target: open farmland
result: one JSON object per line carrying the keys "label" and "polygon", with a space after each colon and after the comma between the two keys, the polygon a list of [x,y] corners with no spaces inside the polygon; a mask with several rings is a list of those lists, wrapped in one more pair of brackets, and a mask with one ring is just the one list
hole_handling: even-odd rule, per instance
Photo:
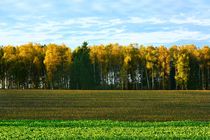
{"label": "open farmland", "polygon": [[184,120],[205,121],[210,121],[210,91],[96,91],[98,90],[85,91],[52,90],[0,90],[0,119],[3,120],[19,119],[53,120],[106,120],[131,121],[180,121]]}
{"label": "open farmland", "polygon": [[129,122],[107,121],[73,121],[50,121],[44,120],[46,121],[0,121],[0,138],[3,139],[37,139],[206,139],[210,139],[210,127],[209,123],[205,122],[193,122],[189,121],[171,122]]}

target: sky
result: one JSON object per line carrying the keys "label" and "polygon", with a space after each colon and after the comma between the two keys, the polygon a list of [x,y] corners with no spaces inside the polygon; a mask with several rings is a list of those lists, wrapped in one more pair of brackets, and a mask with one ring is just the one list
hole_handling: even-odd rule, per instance
{"label": "sky", "polygon": [[209,45],[210,43],[210,0],[0,0],[0,45],[18,45],[30,42],[45,44],[51,43],[66,44],[72,48],[74,48],[82,44],[82,42],[87,41],[91,45],[117,43],[124,45],[135,43],[146,45],[163,45],[168,46],[173,45],[194,44],[198,46]]}

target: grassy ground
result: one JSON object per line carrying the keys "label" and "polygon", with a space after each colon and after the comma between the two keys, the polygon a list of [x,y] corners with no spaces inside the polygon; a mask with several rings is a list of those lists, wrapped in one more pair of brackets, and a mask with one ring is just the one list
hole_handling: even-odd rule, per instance
{"label": "grassy ground", "polygon": [[206,139],[210,139],[210,124],[207,122],[194,122],[190,121],[168,122],[129,122],[107,121],[84,121],[86,120],[80,121],[48,121],[0,121],[0,138],[3,139],[12,139],[12,140],[16,139],[20,140],[21,139]]}
{"label": "grassy ground", "polygon": [[53,90],[55,91],[47,90],[0,90],[0,120],[20,119],[52,120],[105,120],[136,121],[175,121],[179,120],[210,121],[210,91],[83,91]]}

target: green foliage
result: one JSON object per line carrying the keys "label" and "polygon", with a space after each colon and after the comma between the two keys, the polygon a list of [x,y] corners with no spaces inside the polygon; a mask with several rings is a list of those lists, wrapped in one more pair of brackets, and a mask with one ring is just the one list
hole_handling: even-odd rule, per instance
{"label": "green foliage", "polygon": [[73,52],[73,56],[72,73],[72,77],[71,75],[72,81],[72,88],[75,89],[93,89],[95,85],[94,84],[93,67],[91,63],[90,56],[90,49],[86,46],[88,45],[87,42],[84,42],[82,46],[83,47],[79,47]]}
{"label": "green foliage", "polygon": [[209,122],[195,122],[191,121],[169,122],[129,122],[107,121],[97,121],[86,120],[82,121],[0,121],[0,138],[3,139],[209,139],[210,137],[210,132],[209,134],[210,129]]}

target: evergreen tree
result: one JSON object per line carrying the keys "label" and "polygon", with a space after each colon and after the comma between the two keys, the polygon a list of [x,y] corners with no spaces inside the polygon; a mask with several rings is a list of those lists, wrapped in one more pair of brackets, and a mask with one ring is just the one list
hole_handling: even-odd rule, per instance
{"label": "evergreen tree", "polygon": [[95,88],[96,84],[95,82],[94,84],[94,76],[93,67],[91,63],[90,56],[90,49],[87,47],[88,43],[86,42],[84,42],[82,46],[77,48],[73,53],[73,57],[72,72],[72,77],[71,75],[72,81],[72,85],[74,89],[91,89]]}

